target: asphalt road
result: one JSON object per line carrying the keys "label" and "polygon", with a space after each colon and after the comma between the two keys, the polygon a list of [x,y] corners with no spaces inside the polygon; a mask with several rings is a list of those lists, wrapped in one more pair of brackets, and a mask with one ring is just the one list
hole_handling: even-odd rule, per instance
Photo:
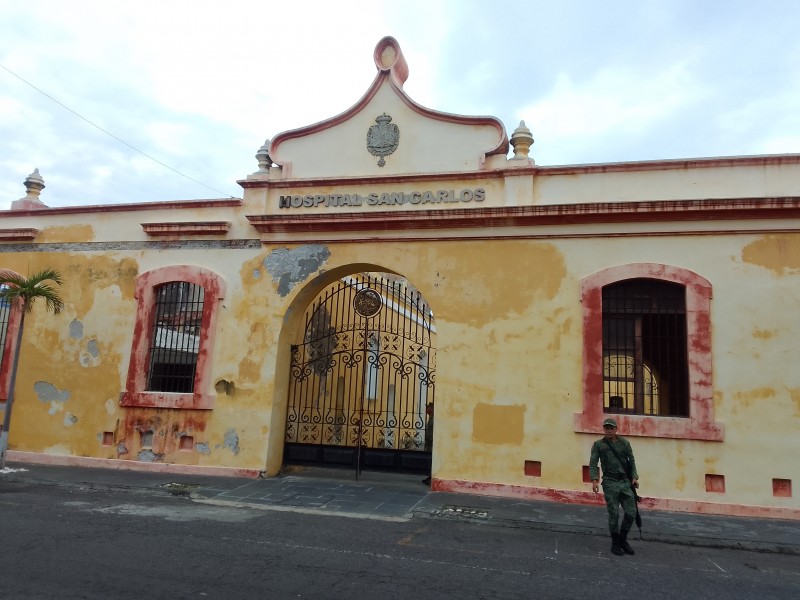
{"label": "asphalt road", "polygon": [[293,598],[332,599],[493,599],[510,598],[606,600],[610,598],[795,599],[800,592],[800,559],[796,556],[687,547],[634,540],[637,556],[611,556],[606,538],[433,519],[394,522],[204,505],[185,498],[121,492],[96,491],[3,481],[0,487],[0,596],[3,600],[96,598],[146,600],[200,598],[279,600]]}

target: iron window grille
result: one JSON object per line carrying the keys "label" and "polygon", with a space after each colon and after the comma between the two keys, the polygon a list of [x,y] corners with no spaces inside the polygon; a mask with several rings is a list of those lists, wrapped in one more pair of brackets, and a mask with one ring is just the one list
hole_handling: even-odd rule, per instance
{"label": "iron window grille", "polygon": [[170,282],[157,287],[155,291],[156,302],[151,339],[147,384],[146,390],[173,393],[190,393],[194,391],[200,336],[202,325],[204,297],[204,287],[188,282]]}
{"label": "iron window grille", "polygon": [[8,328],[11,308],[11,303],[7,300],[0,300],[0,373],[3,372],[5,353]]}
{"label": "iron window grille", "polygon": [[689,417],[689,397],[685,287],[679,284],[645,279],[634,279],[605,286],[602,291],[603,339],[603,392],[604,412],[608,413]]}

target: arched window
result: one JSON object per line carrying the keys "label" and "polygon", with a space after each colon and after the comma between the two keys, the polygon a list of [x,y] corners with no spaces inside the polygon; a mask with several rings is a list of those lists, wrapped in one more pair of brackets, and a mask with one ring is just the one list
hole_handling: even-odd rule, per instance
{"label": "arched window", "polygon": [[610,268],[586,277],[581,283],[581,300],[583,312],[583,410],[574,416],[574,428],[576,432],[602,433],[602,420],[609,413],[614,413],[620,434],[656,437],[721,441],[724,435],[723,425],[714,421],[713,415],[710,306],[711,283],[689,270],[662,264],[638,263]]}
{"label": "arched window", "polygon": [[215,336],[217,311],[225,290],[224,282],[217,274],[202,268],[190,266],[173,266],[146,272],[139,277],[136,284],[137,314],[126,388],[120,405],[174,408],[209,409],[213,407],[213,395],[209,393],[211,352]]}

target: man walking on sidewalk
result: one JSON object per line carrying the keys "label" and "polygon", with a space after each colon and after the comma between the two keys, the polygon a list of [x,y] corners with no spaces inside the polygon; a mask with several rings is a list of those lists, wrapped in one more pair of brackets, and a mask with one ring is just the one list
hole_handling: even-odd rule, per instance
{"label": "man walking on sidewalk", "polygon": [[[602,485],[608,511],[609,528],[612,540],[611,552],[620,556],[625,553],[633,555],[634,551],[626,539],[634,522],[636,513],[636,501],[633,487],[638,487],[638,477],[633,453],[630,443],[622,437],[617,435],[617,424],[614,419],[608,418],[603,421],[604,437],[593,444],[589,464],[593,492],[599,493],[599,483],[598,460],[601,466],[603,474]],[[623,507],[624,517],[618,530],[619,512],[619,505]]]}

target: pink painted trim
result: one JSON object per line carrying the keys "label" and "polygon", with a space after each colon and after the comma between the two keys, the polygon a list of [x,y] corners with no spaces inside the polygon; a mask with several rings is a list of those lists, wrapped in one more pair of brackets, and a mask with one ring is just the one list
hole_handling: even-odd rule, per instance
{"label": "pink painted trim", "polygon": [[16,229],[0,229],[0,242],[10,241],[32,241],[38,234],[40,230],[33,228],[20,228]]}
{"label": "pink painted trim", "polygon": [[50,215],[106,213],[115,212],[131,212],[164,209],[172,210],[181,209],[224,208],[228,207],[233,208],[242,206],[242,199],[236,198],[225,199],[191,200],[138,203],[58,207],[32,210],[0,211],[0,216],[4,219],[15,217]]}
{"label": "pink painted trim", "polygon": [[[379,41],[373,54],[378,72],[372,83],[360,100],[350,108],[331,118],[308,126],[280,133],[271,140],[269,155],[274,162],[284,168],[284,177],[291,177],[291,164],[286,161],[281,161],[279,148],[282,143],[289,140],[304,137],[317,132],[329,129],[346,121],[362,110],[377,93],[384,81],[387,81],[398,96],[409,108],[421,115],[432,119],[476,127],[486,125],[493,127],[498,131],[499,140],[496,146],[488,150],[482,157],[498,154],[508,154],[509,142],[504,126],[501,121],[495,117],[487,116],[464,116],[441,112],[426,108],[416,103],[405,93],[402,86],[408,75],[408,66],[398,43],[394,38],[388,36]],[[393,47],[396,59],[389,65],[385,65],[380,62],[380,55],[388,47]]]}
{"label": "pink painted trim", "polygon": [[[506,168],[461,173],[455,172],[428,174],[408,174],[384,176],[311,178],[302,180],[303,186],[338,185],[351,185],[377,183],[394,183],[449,180],[454,178],[465,179],[500,178],[511,176],[529,175],[535,177],[626,172],[637,172],[699,169],[779,166],[800,164],[800,154],[772,155],[659,160],[579,165],[538,166]],[[238,184],[245,188],[289,188],[298,186],[298,180],[285,179],[281,180],[238,180]]]}
{"label": "pink painted trim", "polygon": [[621,435],[716,441],[723,441],[724,425],[713,421],[713,405],[710,304],[712,288],[709,281],[688,270],[668,265],[649,263],[637,263],[609,268],[584,278],[581,283],[581,300],[583,311],[583,411],[574,415],[574,431],[602,435],[602,422],[606,415],[603,411],[602,344],[602,288],[608,284],[631,279],[641,278],[672,282],[682,284],[686,291],[686,314],[689,378],[689,418],[630,415],[614,415]]}
{"label": "pink painted trim", "polygon": [[[275,189],[323,186],[330,187],[334,186],[378,184],[383,185],[391,183],[409,183],[421,181],[484,180],[504,178],[505,170],[500,170],[485,171],[457,172],[445,172],[430,174],[402,174],[311,178],[299,180],[295,179],[244,179],[236,182],[244,188],[268,188]],[[515,169],[513,173],[519,175],[519,170]]]}
{"label": "pink painted trim", "polygon": [[524,227],[573,224],[596,224],[646,222],[673,222],[696,221],[791,219],[800,218],[800,197],[784,198],[754,198],[719,200],[697,200],[524,206],[459,209],[430,209],[390,211],[303,214],[288,208],[276,215],[247,215],[247,219],[261,233],[347,232],[374,231],[378,222],[382,231],[395,231]]}
{"label": "pink painted trim", "polygon": [[[225,282],[219,275],[201,267],[181,265],[161,268],[144,273],[138,277],[136,284],[137,311],[126,388],[120,399],[120,406],[198,409],[212,409],[214,396],[207,393],[210,383],[211,352],[215,344],[217,311],[226,291]],[[192,283],[204,287],[204,304],[194,388],[193,394],[173,394],[146,391],[146,387],[149,362],[149,351],[155,315],[155,288],[163,284],[177,281]]]}
{"label": "pink painted trim", "polygon": [[[590,491],[567,490],[470,481],[433,479],[432,490],[439,492],[464,493],[485,496],[523,499],[528,500],[558,502],[570,504],[605,506],[602,494],[596,494]],[[788,520],[800,520],[800,508],[776,507],[708,502],[678,499],[644,497],[640,505],[649,509],[667,511],[731,516],[764,518]]]}
{"label": "pink painted trim", "polygon": [[[18,339],[18,334],[22,319],[23,311],[22,299],[18,299],[11,308],[9,312],[4,348],[0,348],[0,352],[2,352],[2,366],[0,369],[0,401],[6,402],[9,394],[9,389],[13,359],[17,347]],[[12,271],[5,271],[9,273],[16,273]],[[2,423],[0,423],[0,428],[2,428]]]}
{"label": "pink painted trim", "polygon": [[225,221],[200,221],[196,222],[172,222],[142,223],[141,225],[144,232],[151,236],[178,236],[201,235],[225,235],[230,229],[232,223]]}
{"label": "pink painted trim", "polygon": [[7,461],[33,464],[95,468],[104,468],[114,470],[126,470],[144,472],[181,474],[188,475],[256,478],[262,476],[262,470],[240,468],[187,465],[168,463],[150,463],[131,460],[121,460],[74,456],[52,455],[38,453],[10,450],[7,454]]}
{"label": "pink painted trim", "polygon": [[427,235],[377,235],[361,237],[331,238],[310,235],[306,237],[296,235],[281,237],[277,236],[261,242],[265,245],[279,242],[296,244],[303,243],[328,244],[345,243],[373,243],[377,241],[410,242],[428,241],[499,240],[546,240],[589,239],[662,237],[724,235],[735,235],[797,233],[799,229],[727,229],[708,231],[690,231],[636,232],[601,234],[536,234],[504,235],[500,232],[495,235],[438,235],[434,233]]}
{"label": "pink painted trim", "polygon": [[[409,70],[407,62],[396,39],[391,36],[386,36],[379,41],[374,51],[373,56],[376,67],[379,71],[389,72],[396,85],[401,88],[404,83],[407,79],[409,74]],[[387,48],[393,49],[395,54],[394,60],[389,64],[383,64],[382,55]]]}
{"label": "pink painted trim", "polygon": [[578,165],[559,165],[536,168],[536,174],[542,176],[571,175],[600,173],[633,172],[663,170],[683,170],[713,168],[733,168],[747,166],[761,167],[765,166],[788,165],[800,164],[800,154],[780,154],[778,155],[764,155],[674,159],[643,161],[635,161]]}
{"label": "pink painted trim", "polygon": [[[214,400],[215,396],[207,394],[197,393],[172,393],[160,392],[138,391],[131,394],[130,398],[126,395],[120,403],[123,406],[129,406],[159,408],[188,409],[203,409],[208,410],[213,409]],[[200,368],[200,362],[198,358],[198,372]]]}

